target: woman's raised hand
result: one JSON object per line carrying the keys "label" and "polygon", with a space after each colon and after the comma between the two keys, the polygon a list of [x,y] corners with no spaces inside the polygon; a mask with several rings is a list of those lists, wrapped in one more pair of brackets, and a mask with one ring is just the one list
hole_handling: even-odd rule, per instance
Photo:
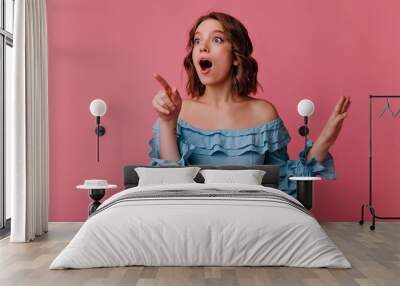
{"label": "woman's raised hand", "polygon": [[348,112],[351,102],[350,97],[342,96],[338,101],[332,113],[322,131],[321,135],[325,142],[329,143],[331,146],[335,142],[341,130],[344,120],[347,116]]}
{"label": "woman's raised hand", "polygon": [[177,121],[181,108],[182,104],[182,100],[179,93],[175,87],[171,88],[167,81],[161,76],[157,74],[152,74],[155,78],[160,84],[162,88],[154,97],[152,101],[153,108],[156,110],[160,119],[166,122],[169,122],[173,120]]}
{"label": "woman's raised hand", "polygon": [[314,156],[321,164],[325,159],[329,149],[335,142],[342,128],[343,123],[348,114],[348,110],[350,106],[351,102],[350,97],[342,96],[338,101],[332,113],[324,127],[315,143],[312,147],[307,156],[307,160],[311,160]]}

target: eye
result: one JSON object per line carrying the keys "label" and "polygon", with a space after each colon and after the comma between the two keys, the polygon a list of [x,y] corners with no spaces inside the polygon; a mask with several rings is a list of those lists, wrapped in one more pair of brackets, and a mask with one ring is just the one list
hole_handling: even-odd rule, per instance
{"label": "eye", "polygon": [[220,37],[215,37],[214,40],[216,43],[221,43],[225,41]]}
{"label": "eye", "polygon": [[193,41],[193,45],[194,43],[195,45],[199,43],[200,41],[200,39],[199,38],[195,38]]}

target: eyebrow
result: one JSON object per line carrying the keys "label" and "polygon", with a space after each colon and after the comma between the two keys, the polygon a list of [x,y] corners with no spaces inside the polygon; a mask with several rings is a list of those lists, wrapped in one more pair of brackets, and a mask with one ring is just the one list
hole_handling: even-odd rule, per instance
{"label": "eyebrow", "polygon": [[[216,33],[221,33],[225,35],[224,31],[220,30],[215,30],[211,32],[211,34]],[[195,33],[195,35],[200,34],[202,33],[198,31]]]}

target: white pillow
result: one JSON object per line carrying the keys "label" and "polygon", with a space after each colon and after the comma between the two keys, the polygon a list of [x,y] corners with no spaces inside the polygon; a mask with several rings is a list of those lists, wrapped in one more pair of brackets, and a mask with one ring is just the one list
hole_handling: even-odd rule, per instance
{"label": "white pillow", "polygon": [[261,185],[264,176],[266,172],[262,170],[222,170],[206,169],[200,171],[205,180],[205,183],[229,183],[244,184],[257,185]]}
{"label": "white pillow", "polygon": [[135,170],[139,177],[138,187],[139,186],[153,185],[174,184],[195,183],[194,179],[201,168],[197,167],[193,167],[171,168],[156,168],[136,167]]}

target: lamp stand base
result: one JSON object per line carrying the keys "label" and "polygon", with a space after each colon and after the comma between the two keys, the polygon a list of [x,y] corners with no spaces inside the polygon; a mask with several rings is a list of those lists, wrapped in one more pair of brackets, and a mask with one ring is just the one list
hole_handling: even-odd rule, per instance
{"label": "lamp stand base", "polygon": [[309,210],[312,208],[313,204],[313,181],[307,181],[303,180],[305,181],[297,181],[297,196],[299,201],[303,204],[305,208]]}
{"label": "lamp stand base", "polygon": [[89,195],[90,197],[93,201],[89,206],[88,212],[89,216],[94,212],[96,211],[96,210],[101,204],[100,200],[104,197],[105,193],[105,189],[92,189],[89,191]]}

